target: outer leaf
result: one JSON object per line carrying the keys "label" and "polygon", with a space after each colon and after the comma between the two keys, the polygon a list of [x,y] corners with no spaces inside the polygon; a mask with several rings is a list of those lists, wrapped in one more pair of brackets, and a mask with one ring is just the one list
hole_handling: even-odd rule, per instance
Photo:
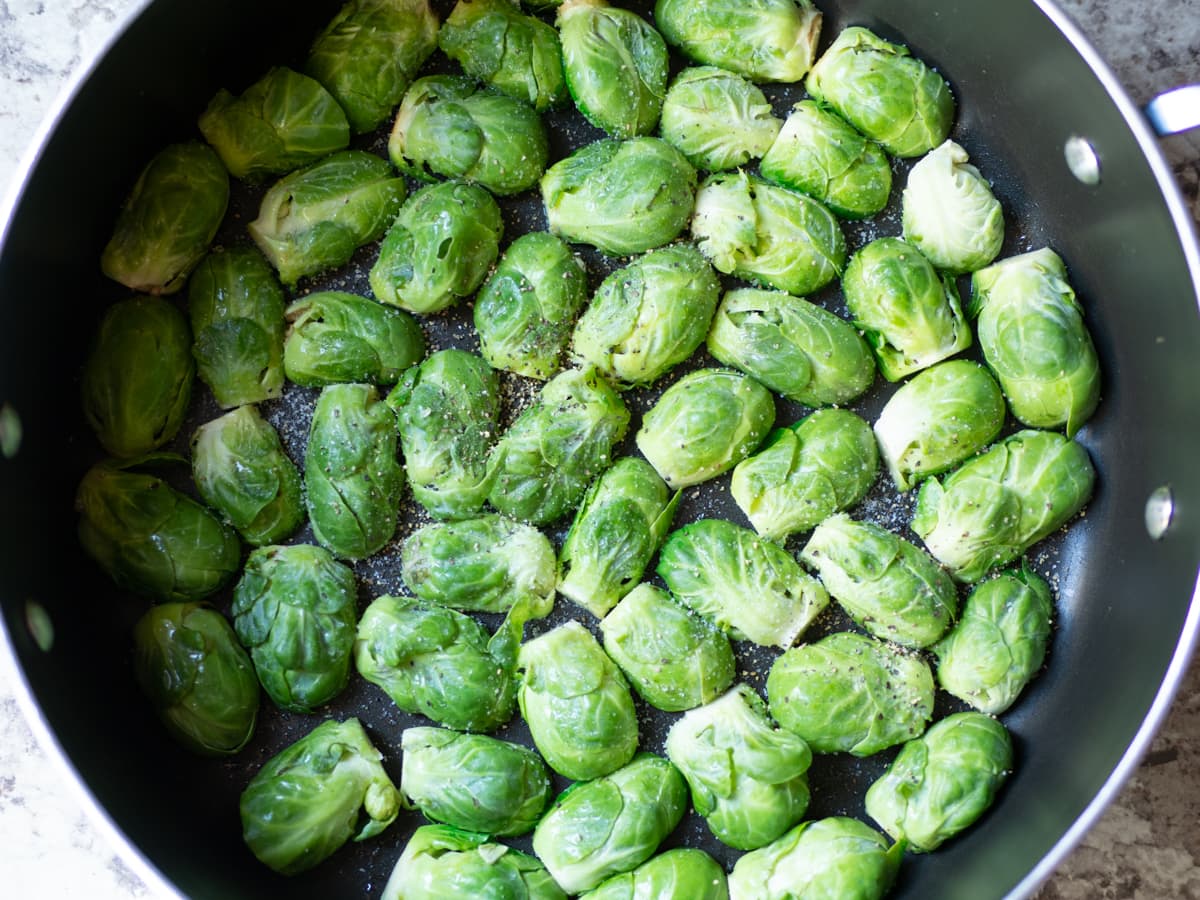
{"label": "outer leaf", "polygon": [[737,74],[712,66],[698,66],[682,70],[675,77],[664,99],[660,122],[660,136],[680,150],[696,168],[714,171],[736,168],[764,155],[775,140],[783,123],[773,115],[772,109],[761,90]]}

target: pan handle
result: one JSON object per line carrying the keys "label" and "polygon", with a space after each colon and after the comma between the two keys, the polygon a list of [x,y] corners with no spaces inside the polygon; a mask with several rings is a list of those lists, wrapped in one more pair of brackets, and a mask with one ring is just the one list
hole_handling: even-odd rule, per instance
{"label": "pan handle", "polygon": [[1144,110],[1152,125],[1161,137],[1200,127],[1200,84],[1194,84],[1173,89],[1157,96],[1147,104]]}

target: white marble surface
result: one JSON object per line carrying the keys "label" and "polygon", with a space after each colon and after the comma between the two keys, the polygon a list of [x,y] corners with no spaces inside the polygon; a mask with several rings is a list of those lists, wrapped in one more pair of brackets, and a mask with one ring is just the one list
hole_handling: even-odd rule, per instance
{"label": "white marble surface", "polygon": [[[1108,812],[1038,895],[1038,900],[1200,900],[1200,675],[1200,664],[1194,664],[1166,723],[1141,767]],[[93,900],[117,900],[154,896],[89,819],[80,797],[38,746],[18,707],[8,666],[0,666],[0,895],[18,900],[36,897],[48,900],[86,895]],[[0,186],[6,185],[62,83],[102,45],[133,5],[133,0],[0,0]],[[1137,103],[1144,103],[1159,90],[1200,78],[1200,0],[1159,0],[1138,4],[1085,0],[1064,0],[1063,5],[1111,63]],[[1166,140],[1165,150],[1196,217],[1200,222],[1200,133]]]}

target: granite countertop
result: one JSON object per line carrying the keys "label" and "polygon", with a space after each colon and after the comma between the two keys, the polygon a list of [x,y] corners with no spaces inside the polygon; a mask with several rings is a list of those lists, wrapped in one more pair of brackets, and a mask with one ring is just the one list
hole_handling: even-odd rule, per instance
{"label": "granite countertop", "polygon": [[[1165,723],[1141,765],[1112,806],[1036,896],[1036,900],[1156,900],[1200,897],[1200,658],[1191,667]],[[96,900],[154,896],[91,822],[76,791],[64,781],[60,769],[41,752],[17,704],[7,668],[0,666],[0,892],[9,897],[67,898],[84,893]],[[135,0],[12,0],[0,3],[0,190],[6,185],[61,86],[115,30]],[[1100,0],[1059,0],[1116,72],[1136,103],[1144,104],[1159,91],[1200,79],[1200,0],[1149,0],[1141,5]],[[1162,146],[1195,217],[1200,223],[1200,131],[1165,139]]]}

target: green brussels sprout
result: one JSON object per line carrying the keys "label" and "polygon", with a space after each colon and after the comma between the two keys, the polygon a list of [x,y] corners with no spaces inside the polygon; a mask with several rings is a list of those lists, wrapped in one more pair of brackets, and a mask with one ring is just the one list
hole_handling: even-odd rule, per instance
{"label": "green brussels sprout", "polygon": [[873,829],[856,819],[845,817],[831,817],[802,823],[767,846],[746,854],[738,860],[728,878],[730,900],[792,900],[797,897],[848,900],[882,900],[894,882],[903,857],[904,844],[898,843],[888,846],[887,840]]}
{"label": "green brussels sprout", "polygon": [[820,306],[782,292],[747,288],[727,291],[717,310],[707,340],[708,351],[720,362],[739,369],[773,391],[795,402],[814,407],[847,403],[864,393],[873,384],[876,368],[870,349],[856,329],[847,321]]}
{"label": "green brussels sprout", "polygon": [[619,384],[636,386],[649,384],[690,356],[703,343],[720,295],[720,284],[708,261],[690,244],[676,244],[646,253],[606,277],[577,323],[572,338],[572,353],[579,362],[593,365]]}
{"label": "green brussels sprout", "polygon": [[642,426],[636,436],[637,447],[651,463],[670,488],[676,489],[696,484],[722,474],[750,455],[762,442],[774,424],[775,408],[771,393],[755,381],[731,370],[705,368],[688,373],[668,388],[643,418]]}
{"label": "green brussels sprout", "polygon": [[730,494],[759,534],[765,538],[781,541],[791,534],[809,530],[831,515],[849,508],[863,499],[874,482],[878,471],[878,452],[870,426],[854,412],[841,409],[822,409],[786,428],[774,432],[762,450],[735,466],[730,484]]}
{"label": "green brussels sprout", "polygon": [[499,428],[500,403],[498,378],[489,365],[480,356],[457,348],[437,351],[408,370],[385,402],[395,411],[407,476],[415,499],[436,518],[463,518],[479,514],[489,491],[486,466],[489,452]]}
{"label": "green brussels sprout", "polygon": [[474,833],[443,825],[426,825],[415,830],[394,868],[381,896],[381,900],[476,900],[487,897],[500,897],[509,900],[568,900],[538,859],[501,844],[490,842],[487,835]]}
{"label": "green brussels sprout", "polygon": [[805,81],[807,92],[814,100],[827,105],[864,135],[880,144],[891,154],[900,157],[920,156],[943,143],[948,136],[955,114],[954,98],[946,81],[922,61],[910,55],[907,47],[885,41],[864,27],[855,26],[844,29],[812,68]]}
{"label": "green brussels sprout", "polygon": [[540,112],[562,105],[568,98],[563,69],[562,52],[558,32],[550,25],[530,15],[523,14],[514,0],[459,0],[441,27],[438,36],[439,47],[449,57],[459,63],[466,74],[510,96],[527,102]]}
{"label": "green brussels sprout", "polygon": [[359,149],[336,152],[309,166],[286,175],[267,190],[262,199],[257,218],[247,226],[250,235],[275,268],[284,284],[293,287],[299,279],[348,263],[356,249],[381,237],[404,202],[407,189],[403,178],[395,175],[387,161]]}
{"label": "green brussels sprout", "polygon": [[622,767],[633,758],[638,746],[638,720],[628,685],[619,668],[604,652],[591,633],[575,620],[570,620],[521,646],[518,656],[518,702],[534,743],[552,770],[578,782],[598,778]]}
{"label": "green brussels sprout", "polygon": [[604,140],[592,142],[548,168],[540,183],[549,231],[573,242],[589,244],[612,256],[633,255],[671,242],[685,229],[694,209],[696,171],[678,150],[658,138],[639,137],[624,141]]}
{"label": "green brussels sprout", "polygon": [[938,660],[937,672],[938,682],[946,691],[984,713],[998,715],[1006,711],[1042,666],[1051,635],[1053,600],[1049,585],[1026,566],[981,583],[968,596],[959,622],[949,634],[931,648]]}
{"label": "green brussels sprout", "polygon": [[332,855],[348,840],[361,841],[382,833],[398,816],[402,801],[381,762],[382,755],[373,745],[357,718],[343,721],[327,720],[266,762],[242,792],[239,805],[244,841],[258,859],[281,874],[292,875],[308,870]]}
{"label": "green brussels sprout", "polygon": [[282,447],[278,434],[252,404],[238,408],[199,427],[192,438],[192,474],[199,494],[208,505],[217,510],[236,528],[246,542],[254,546],[278,543],[293,533],[303,523],[304,511],[299,472]]}
{"label": "green brussels sprout", "polygon": [[400,792],[429,820],[488,835],[513,836],[531,831],[553,797],[553,786],[544,762],[534,751],[526,747],[478,734],[464,734],[440,728],[414,727],[403,731],[401,743],[403,754]]}
{"label": "green brussels sprout", "polygon": [[696,194],[691,229],[698,246],[718,271],[799,296],[819,290],[839,276],[845,264],[847,251],[844,235],[835,216],[818,201],[742,171],[710,175],[700,186]]}
{"label": "green brussels sprout", "polygon": [[907,742],[882,776],[869,787],[865,799],[866,812],[891,836],[916,852],[930,852],[971,825],[987,810],[1014,763],[1011,736],[998,720],[978,712],[964,712],[950,715],[931,726],[923,737]]}
{"label": "green brussels sprout", "polygon": [[82,371],[81,392],[84,414],[104,449],[117,458],[135,458],[163,446],[176,435],[189,408],[195,369],[191,351],[191,335],[184,315],[168,301],[153,296],[138,296],[117,302],[108,308],[100,324]]}
{"label": "green brussels sprout", "polygon": [[402,711],[421,714],[443,726],[461,731],[490,732],[511,719],[515,706],[515,663],[527,612],[521,604],[513,608],[492,636],[475,619],[448,608],[425,604],[412,598],[383,595],[373,600],[361,616],[354,648],[356,669],[368,681],[381,687]]}
{"label": "green brussels sprout", "polygon": [[105,461],[94,466],[83,476],[74,502],[79,513],[78,536],[85,552],[94,559],[117,585],[157,601],[197,601],[213,593],[233,578],[240,564],[240,545],[236,534],[207,509],[155,476],[126,469],[156,462],[185,462],[179,457],[166,454],[127,462]]}
{"label": "green brussels sprout", "polygon": [[655,20],[667,41],[692,60],[730,70],[757,82],[797,82],[809,71],[814,58],[823,15],[809,0],[659,0],[655,5]]}
{"label": "green brussels sprout", "polygon": [[713,66],[698,66],[683,69],[674,78],[663,100],[659,129],[660,136],[681,151],[695,168],[714,171],[737,168],[763,156],[775,140],[783,123],[774,115],[770,104],[760,89],[739,75]]}
{"label": "green brussels sprout", "polygon": [[641,753],[621,768],[586,783],[572,785],[561,794],[534,830],[533,848],[559,886],[572,895],[592,889],[614,874],[631,871],[647,860],[681,820],[687,808],[687,788],[680,773],[670,762],[653,754]]}
{"label": "green brussels sprout", "polygon": [[764,178],[806,194],[820,201],[837,214],[848,219],[863,219],[879,213],[887,204],[892,184],[890,161],[879,145],[863,136],[837,115],[812,100],[805,100],[794,105],[776,139],[762,158],[760,171]]}
{"label": "green brussels sprout", "polygon": [[166,603],[150,608],[134,626],[133,674],[170,736],[192,751],[207,756],[229,756],[244,748],[254,733],[259,703],[259,687],[252,664],[227,620],[217,611],[201,603]]}
{"label": "green brussels sprout", "polygon": [[483,282],[498,255],[503,226],[499,207],[491,195],[480,186],[463,182],[451,181],[426,186],[414,193],[402,207],[383,240],[378,258],[369,273],[369,282],[374,295],[383,302],[418,313],[437,312],[474,293]]}
{"label": "green brussels sprout", "polygon": [[397,459],[394,416],[371,385],[341,384],[324,387],[316,402],[309,434],[304,471],[307,510],[316,540],[339,557],[354,559],[368,558],[388,543],[396,528],[399,503],[404,484],[404,471]]}
{"label": "green brussels sprout", "polygon": [[766,683],[767,698],[771,715],[784,728],[802,737],[815,753],[847,752],[857,757],[866,757],[921,735],[932,715],[934,706],[934,682],[929,666],[921,656],[903,651],[891,644],[852,632],[838,632],[813,643],[788,649],[772,663]]}
{"label": "green brussels sprout", "polygon": [[691,848],[675,848],[658,854],[632,871],[611,876],[594,889],[580,895],[581,900],[639,900],[646,897],[655,900],[728,900],[727,880],[724,870],[719,863],[702,850]]}
{"label": "green brussels sprout", "polygon": [[611,5],[604,0],[565,0],[558,9],[556,21],[561,41],[564,75],[569,92],[579,110],[589,122],[616,138],[630,138],[651,133],[658,121],[668,78],[668,49],[662,37],[652,25],[636,13]]}
{"label": "green brussels sprout", "polygon": [[819,573],[821,580],[831,596],[863,627],[873,635],[912,648],[928,647],[940,638],[954,622],[957,609],[957,591],[948,574],[924,551],[880,525],[855,521],[842,512],[826,519],[816,527],[801,553],[801,560]]}
{"label": "green brussels sprout", "polygon": [[272,268],[253,247],[244,246],[210,253],[193,272],[188,285],[188,309],[194,341],[192,351],[200,379],[209,386],[219,406],[226,409],[281,397],[284,381],[283,358],[286,298]]}
{"label": "green brussels sprout", "polygon": [[762,646],[790,647],[830,601],[823,585],[803,571],[792,555],[777,544],[761,539],[752,531],[721,519],[703,519],[680,528],[669,535],[661,550],[656,571],[676,598],[730,633],[736,639],[746,639]]}
{"label": "green brussels sprout", "polygon": [[654,708],[670,712],[684,711],[714,700],[732,685],[735,673],[735,660],[728,638],[710,622],[678,603],[665,590],[644,582],[628,593],[600,622],[605,652],[620,668],[638,695]]}
{"label": "green brussels sprout", "polygon": [[1063,259],[1047,247],[995,263],[973,275],[970,314],[978,317],[977,330],[984,359],[999,381],[1014,416],[1029,427],[1052,429],[1064,428],[1068,437],[1072,437],[1095,410],[1100,397],[1100,368],[1094,345],[1082,317],[1082,309],[1068,281]]}
{"label": "green brussels sprout", "polygon": [[902,492],[909,490],[921,479],[948,470],[970,457],[993,441],[1000,433],[1006,414],[1004,399],[998,385],[982,366],[970,360],[955,359],[938,363],[920,372],[896,391],[881,410],[873,428],[880,451],[897,489]]}
{"label": "green brussels sprout", "polygon": [[609,612],[623,596],[636,586],[670,527],[679,498],[679,493],[672,496],[651,465],[639,458],[625,456],[596,479],[586,493],[564,541],[559,558],[558,592],[599,618]]}
{"label": "green brussels sprout", "polygon": [[842,279],[842,285],[848,309],[855,325],[862,330],[877,358],[879,370],[888,381],[896,381],[968,348],[972,342],[971,330],[964,317],[954,281],[948,276],[939,277],[934,268],[917,249],[898,238],[885,237],[869,242],[850,259]]}
{"label": "green brussels sprout", "polygon": [[615,447],[624,437],[631,415],[619,395],[594,368],[563,371],[544,385],[536,403],[524,411],[493,448],[488,470],[493,482],[488,500],[495,509],[509,517],[539,525],[551,523],[566,514],[580,501],[589,485],[609,464]]}
{"label": "green brussels sprout", "polygon": [[421,360],[425,352],[425,341],[420,326],[408,313],[358,295],[336,291],[319,291],[302,296],[287,308],[286,317],[290,324],[284,348],[283,364],[288,379],[303,386],[318,387],[347,383],[396,384],[404,371]]}
{"label": "green brussels sprout", "polygon": [[305,64],[305,72],[322,84],[342,105],[354,133],[370,132],[388,118],[417,72],[437,47],[438,19],[427,0],[349,0],[314,41]]}
{"label": "green brussels sprout", "polygon": [[191,142],[169,145],[157,154],[140,173],[118,215],[112,236],[102,252],[101,267],[106,276],[136,291],[154,294],[170,294],[180,290],[191,271],[205,255],[225,215],[229,194],[228,174],[216,153],[204,143]]}
{"label": "green brussels sprout", "polygon": [[495,368],[542,380],[550,378],[561,369],[564,350],[569,342],[574,320],[587,301],[586,271],[584,265],[561,239],[546,232],[536,231],[520,236],[509,245],[493,272],[477,295],[473,310],[474,324],[479,337],[481,355]]}
{"label": "green brussels sprout", "polygon": [[1095,470],[1084,447],[1058,433],[1025,430],[1015,433],[965,464],[940,481],[936,478],[926,479],[919,491],[911,528],[922,538],[930,552],[957,580],[969,583],[977,581],[993,568],[1014,560],[1035,543],[1058,529],[1086,505],[1094,487]]}
{"label": "green brussels sprout", "polygon": [[356,623],[356,581],[353,571],[320,546],[299,545],[259,547],[250,554],[243,574],[234,589],[232,611],[236,633],[251,655],[259,679],[269,697],[282,709],[306,714],[333,699],[348,684]]}
{"label": "green brussels sprout", "polygon": [[345,112],[331,94],[316,80],[285,67],[273,67],[238,98],[225,89],[218,90],[198,120],[199,129],[231,174],[238,178],[254,180],[267,175],[280,175],[312,163],[349,145],[350,129]]}
{"label": "green brussels sprout", "polygon": [[719,699],[685,713],[669,730],[665,745],[668,758],[681,771],[690,788],[693,806],[719,840],[735,849],[752,850],[770,843],[799,822],[807,809],[810,797],[806,775],[813,757],[807,744],[799,736],[774,726],[760,697],[748,686],[740,683]]}
{"label": "green brussels sprout", "polygon": [[415,531],[403,543],[401,549],[402,576],[405,584],[417,597],[429,603],[470,611],[504,613],[519,603],[526,603],[530,618],[541,618],[549,614],[555,599],[556,561],[554,548],[547,537],[535,527],[513,521],[498,515],[490,514],[460,521],[430,524]]}

